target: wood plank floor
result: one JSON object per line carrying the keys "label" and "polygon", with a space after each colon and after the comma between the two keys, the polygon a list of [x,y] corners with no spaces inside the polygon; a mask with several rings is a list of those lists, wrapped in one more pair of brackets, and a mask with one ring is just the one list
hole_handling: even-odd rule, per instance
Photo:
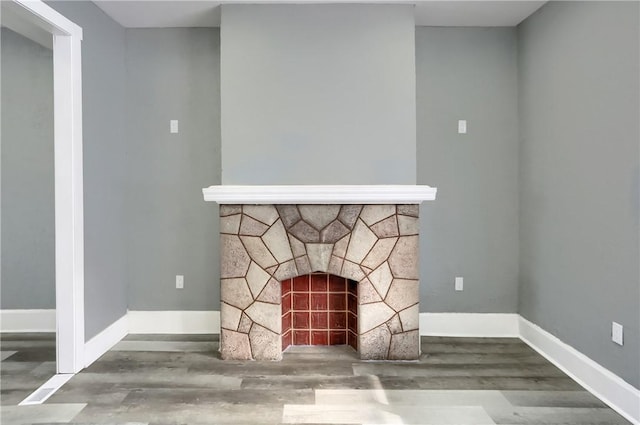
{"label": "wood plank floor", "polygon": [[217,335],[130,335],[88,368],[75,376],[41,406],[15,406],[55,372],[55,341],[48,335],[2,334],[0,338],[2,354],[0,386],[0,420],[2,424],[68,423],[77,424],[457,424],[537,424],[600,425],[629,423],[518,339],[422,337],[422,357],[416,362],[361,362],[350,347],[290,347],[282,362],[221,361],[217,352]]}
{"label": "wood plank floor", "polygon": [[55,333],[27,334],[13,334],[1,333],[0,338],[0,396],[1,406],[16,405],[38,388],[56,373],[56,348]]}

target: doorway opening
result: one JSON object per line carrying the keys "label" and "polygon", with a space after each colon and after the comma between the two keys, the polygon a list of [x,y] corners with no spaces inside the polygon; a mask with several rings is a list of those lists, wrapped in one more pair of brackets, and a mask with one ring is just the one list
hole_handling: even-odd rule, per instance
{"label": "doorway opening", "polygon": [[56,350],[56,368],[58,374],[65,374],[69,377],[84,368],[84,250],[82,144],[82,100],[81,51],[82,29],[43,2],[33,2],[21,0],[1,1],[2,18],[5,23],[9,18],[14,24],[13,30],[36,41],[51,39],[53,50],[54,121],[55,264]]}

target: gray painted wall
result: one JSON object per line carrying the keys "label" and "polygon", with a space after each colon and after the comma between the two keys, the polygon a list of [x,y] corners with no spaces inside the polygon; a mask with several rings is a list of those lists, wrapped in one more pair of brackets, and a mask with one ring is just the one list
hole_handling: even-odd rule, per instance
{"label": "gray painted wall", "polygon": [[[423,203],[421,210],[421,311],[437,312],[515,313],[517,309],[518,249],[518,144],[516,32],[514,28],[460,28],[416,27],[417,116],[417,145],[418,183],[438,187],[437,201]],[[454,292],[454,279],[457,275],[464,277],[464,292]],[[458,119],[467,119],[468,134],[457,134]]]}
{"label": "gray painted wall", "polygon": [[416,184],[415,139],[415,68],[413,7],[409,5],[325,5],[223,5],[221,26],[222,154],[223,159],[222,182],[226,184]]}
{"label": "gray painted wall", "polygon": [[[218,210],[215,203],[204,203],[201,188],[220,183],[220,121],[219,62],[220,39],[218,29],[155,29],[127,30],[127,112],[128,168],[127,199],[128,211],[129,309],[135,310],[219,310]],[[169,134],[170,119],[179,119],[179,134]],[[185,276],[185,289],[175,289],[175,276],[179,274]]]}
{"label": "gray painted wall", "polygon": [[2,188],[1,231],[1,309],[55,309],[55,263],[54,208],[53,62],[52,51],[6,28],[2,28],[0,53],[1,73],[1,176]]}
{"label": "gray painted wall", "polygon": [[[522,315],[609,369],[636,387],[640,385],[639,169],[640,165],[639,6],[638,2],[550,2],[519,26],[519,75],[521,148],[520,261],[520,311]],[[611,321],[622,323],[625,328],[625,344],[622,348],[611,342]]]}
{"label": "gray painted wall", "polygon": [[47,3],[52,7],[83,28],[82,57],[83,99],[83,139],[85,254],[85,335],[87,341],[126,313],[127,306],[126,243],[125,219],[129,213],[125,201],[126,177],[125,160],[127,147],[124,122],[125,106],[125,30],[91,2],[55,2]]}

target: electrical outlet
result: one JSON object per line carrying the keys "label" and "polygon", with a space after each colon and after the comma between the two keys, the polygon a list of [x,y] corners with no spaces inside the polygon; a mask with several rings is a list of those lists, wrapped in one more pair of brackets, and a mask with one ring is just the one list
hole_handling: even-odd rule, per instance
{"label": "electrical outlet", "polygon": [[455,290],[458,291],[463,291],[463,277],[455,277]]}
{"label": "electrical outlet", "polygon": [[612,322],[612,341],[622,346],[623,344],[623,327],[622,325],[615,322]]}
{"label": "electrical outlet", "polygon": [[179,124],[178,120],[170,120],[170,133],[175,134],[177,134],[179,131]]}
{"label": "electrical outlet", "polygon": [[183,289],[184,287],[184,276],[182,275],[176,275],[176,289]]}

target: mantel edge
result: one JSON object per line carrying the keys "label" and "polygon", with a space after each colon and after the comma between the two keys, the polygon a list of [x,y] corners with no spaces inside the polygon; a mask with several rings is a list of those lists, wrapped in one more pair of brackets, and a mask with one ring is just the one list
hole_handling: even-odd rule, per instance
{"label": "mantel edge", "polygon": [[425,201],[435,200],[437,189],[426,185],[213,185],[202,190],[205,201],[221,204],[357,204],[419,204]]}

